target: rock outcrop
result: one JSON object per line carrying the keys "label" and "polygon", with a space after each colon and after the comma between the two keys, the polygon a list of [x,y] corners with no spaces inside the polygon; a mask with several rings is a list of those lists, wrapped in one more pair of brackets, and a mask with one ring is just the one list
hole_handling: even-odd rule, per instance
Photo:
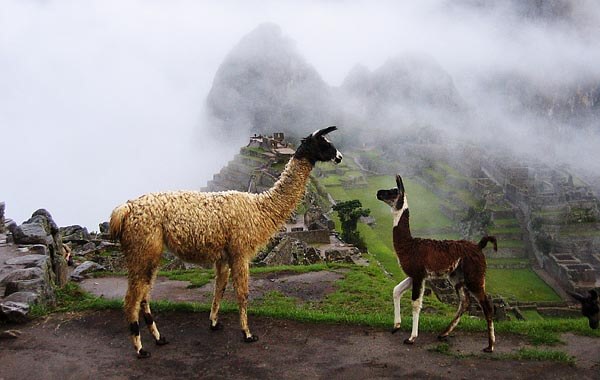
{"label": "rock outcrop", "polygon": [[30,219],[20,225],[11,225],[11,234],[15,244],[7,244],[7,235],[0,234],[0,318],[13,322],[22,322],[27,320],[32,305],[53,305],[56,300],[55,290],[65,284],[67,280],[67,264],[63,256],[63,245],[59,230],[51,216],[46,210],[40,209],[34,213]]}

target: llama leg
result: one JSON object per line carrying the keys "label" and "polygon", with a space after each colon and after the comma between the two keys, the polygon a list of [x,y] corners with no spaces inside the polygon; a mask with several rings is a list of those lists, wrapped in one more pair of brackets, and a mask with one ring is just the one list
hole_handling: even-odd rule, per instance
{"label": "llama leg", "polygon": [[146,358],[150,356],[150,353],[142,349],[142,344],[139,323],[139,313],[141,305],[141,301],[145,292],[144,285],[138,278],[131,275],[130,273],[128,288],[124,301],[124,306],[126,318],[129,324],[129,326],[132,342],[136,351],[138,358]]}
{"label": "llama leg", "polygon": [[231,265],[232,271],[232,277],[238,303],[240,318],[240,324],[244,338],[244,341],[248,343],[254,342],[258,340],[258,336],[252,335],[248,327],[247,314],[247,310],[249,290],[249,264],[243,259],[241,259]]}
{"label": "llama leg", "polygon": [[424,280],[417,280],[413,279],[412,296],[412,316],[413,316],[411,336],[403,342],[406,344],[414,344],[415,341],[418,335],[418,330],[420,311],[421,311],[424,291]]}
{"label": "llama leg", "polygon": [[402,281],[396,286],[395,286],[393,291],[394,313],[394,327],[391,332],[393,333],[397,332],[400,328],[401,324],[401,309],[400,302],[402,294],[412,285],[413,281],[411,277],[408,277]]}
{"label": "llama leg", "polygon": [[457,286],[457,291],[459,298],[459,304],[458,309],[454,318],[445,330],[445,331],[441,333],[438,337],[439,340],[443,340],[447,338],[450,333],[452,332],[459,322],[463,313],[468,309],[470,302],[469,294],[465,290],[464,284],[460,283]]}
{"label": "llama leg", "polygon": [[155,321],[151,313],[149,292],[143,299],[141,303],[141,311],[143,315],[146,324],[150,332],[154,338],[157,345],[163,345],[168,344],[168,342],[164,335],[160,334]]}
{"label": "llama leg", "polygon": [[493,319],[493,305],[490,298],[486,294],[484,289],[480,289],[476,292],[471,292],[475,297],[480,305],[482,309],[487,323],[488,339],[488,346],[482,350],[485,352],[490,353],[494,352],[495,344],[495,337]]}
{"label": "llama leg", "polygon": [[222,324],[218,320],[218,312],[220,307],[220,303],[226,288],[229,276],[230,271],[227,262],[221,261],[215,262],[215,282],[214,295],[211,309],[210,318],[210,327],[213,331],[222,329],[223,328]]}

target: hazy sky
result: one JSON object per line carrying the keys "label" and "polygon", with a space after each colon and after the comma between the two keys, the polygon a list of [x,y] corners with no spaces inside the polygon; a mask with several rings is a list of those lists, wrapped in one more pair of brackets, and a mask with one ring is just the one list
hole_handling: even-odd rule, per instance
{"label": "hazy sky", "polygon": [[576,30],[566,26],[524,21],[503,7],[473,11],[441,1],[246,1],[138,0],[58,1],[0,0],[0,149],[4,163],[0,183],[0,200],[7,203],[6,215],[21,224],[38,208],[48,208],[58,225],[82,224],[95,231],[99,222],[107,220],[114,206],[149,191],[201,188],[238,150],[242,139],[225,148],[203,138],[203,104],[219,64],[240,38],[264,21],[279,24],[284,34],[296,41],[298,50],[330,85],[339,85],[352,67],[359,62],[374,70],[392,56],[408,51],[422,51],[432,56],[455,77],[457,88],[469,101],[470,77],[484,75],[489,69],[513,68],[540,80],[563,81],[583,74],[598,73],[600,13],[595,1],[580,0],[573,14],[579,24],[592,29]]}

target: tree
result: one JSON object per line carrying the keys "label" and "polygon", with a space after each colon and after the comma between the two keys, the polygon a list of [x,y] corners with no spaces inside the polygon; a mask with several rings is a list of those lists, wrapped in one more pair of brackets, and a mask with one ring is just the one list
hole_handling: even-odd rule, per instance
{"label": "tree", "polygon": [[366,250],[366,245],[362,239],[357,228],[358,221],[361,217],[370,215],[370,209],[363,209],[360,200],[353,200],[341,202],[333,206],[333,210],[337,212],[342,226],[342,239],[346,242],[355,245],[361,250]]}

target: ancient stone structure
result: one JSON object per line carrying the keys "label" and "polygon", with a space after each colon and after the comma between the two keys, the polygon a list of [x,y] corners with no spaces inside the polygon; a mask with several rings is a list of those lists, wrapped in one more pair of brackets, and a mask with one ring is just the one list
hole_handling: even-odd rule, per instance
{"label": "ancient stone structure", "polygon": [[598,257],[600,250],[600,203],[587,185],[580,180],[575,181],[566,168],[554,168],[535,162],[528,163],[518,162],[506,157],[497,157],[489,156],[483,163],[482,168],[490,177],[503,188],[507,199],[516,206],[525,225],[527,237],[530,241],[531,251],[538,265],[555,278],[565,290],[584,291],[597,286],[600,281],[600,261]]}
{"label": "ancient stone structure", "polygon": [[0,318],[15,322],[21,322],[26,320],[31,306],[35,304],[46,305],[52,305],[55,301],[55,289],[64,285],[67,280],[67,264],[63,256],[64,252],[61,237],[58,229],[51,216],[46,210],[40,209],[33,214],[31,218],[19,226],[11,225],[10,233],[15,244],[8,244],[7,234],[0,234]]}

